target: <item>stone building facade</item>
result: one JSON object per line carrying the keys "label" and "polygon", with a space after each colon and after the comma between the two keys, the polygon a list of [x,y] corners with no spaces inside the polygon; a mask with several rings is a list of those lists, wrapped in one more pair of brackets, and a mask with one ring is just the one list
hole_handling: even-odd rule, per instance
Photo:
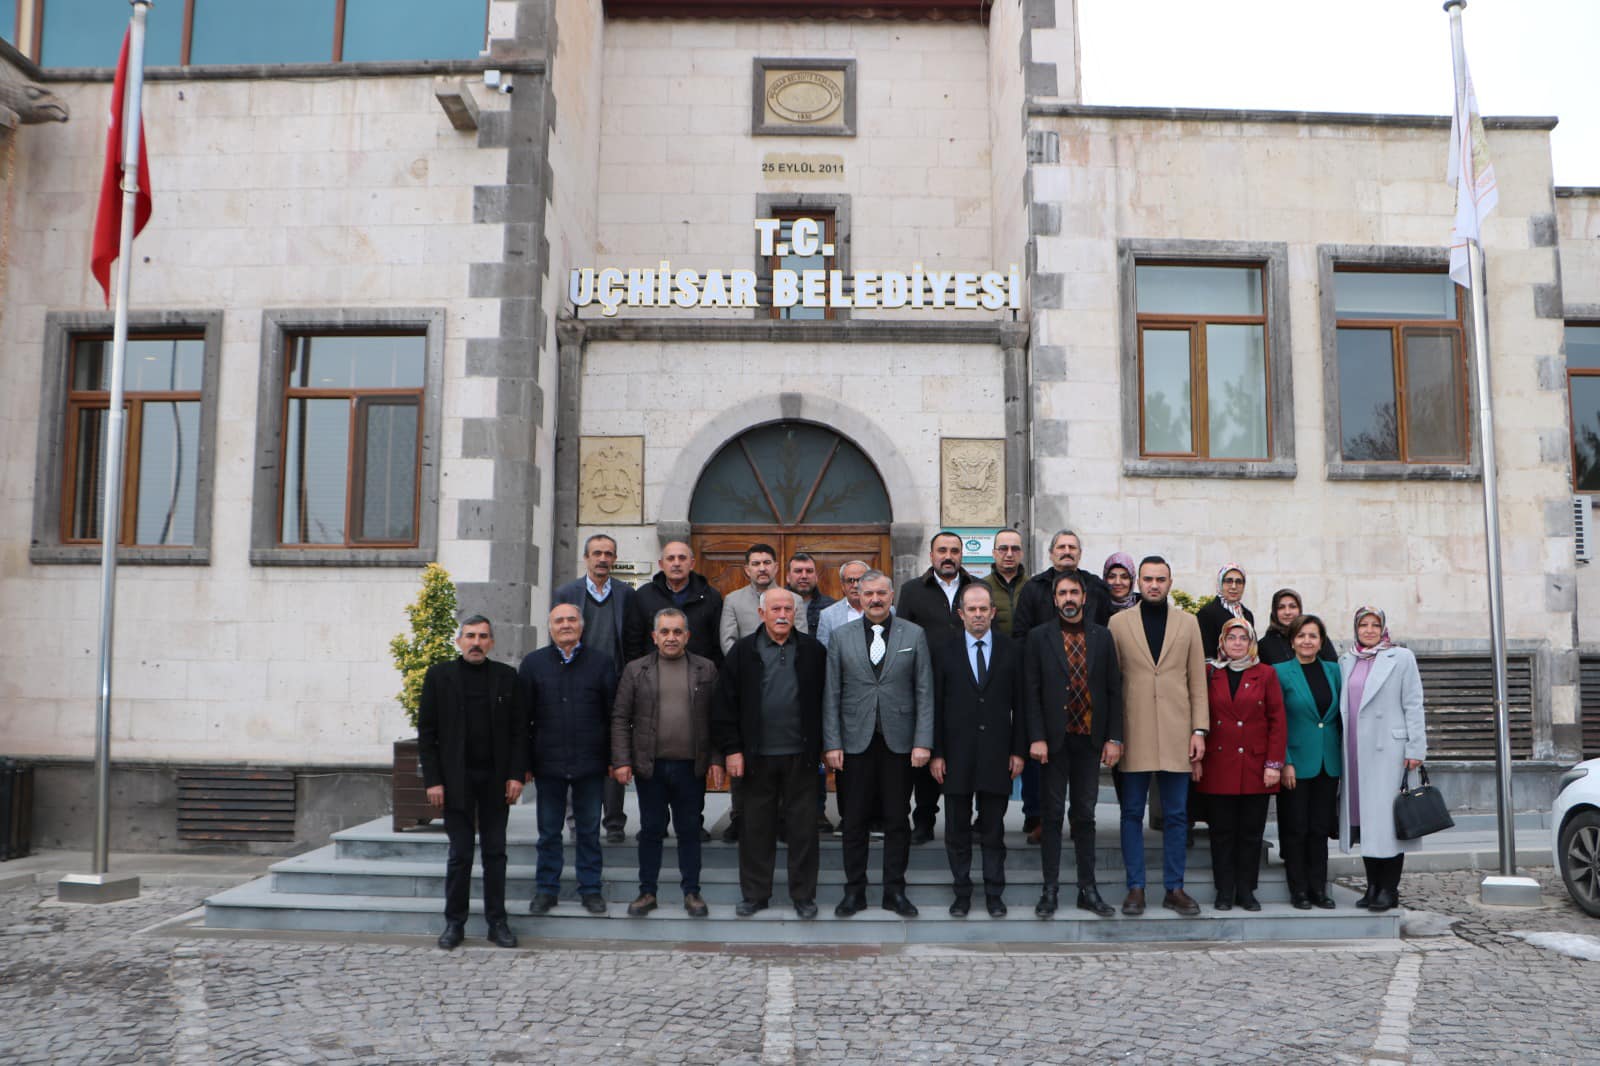
{"label": "stone building facade", "polygon": [[[576,573],[583,538],[604,529],[643,577],[665,538],[689,538],[722,582],[755,536],[832,561],[866,553],[902,577],[921,571],[932,532],[1014,524],[1026,531],[1036,567],[1055,528],[1079,530],[1092,566],[1114,550],[1166,554],[1183,589],[1208,594],[1218,565],[1245,565],[1258,619],[1273,587],[1295,586],[1341,637],[1356,603],[1384,604],[1395,634],[1443,671],[1441,711],[1480,731],[1487,643],[1480,471],[1463,306],[1439,277],[1454,203],[1442,177],[1449,121],[1433,117],[1099,107],[1082,104],[1073,0],[950,2],[507,0],[459,4],[454,29],[482,47],[365,47],[373,27],[350,22],[329,55],[259,57],[202,40],[200,0],[189,41],[165,24],[144,97],[157,215],[136,244],[132,323],[177,381],[182,341],[188,446],[165,511],[125,515],[115,681],[119,840],[171,844],[177,768],[245,764],[295,772],[302,838],[381,810],[391,742],[407,735],[386,650],[423,563],[437,558],[459,582],[462,606],[492,616],[507,660],[538,644],[551,589]],[[46,87],[72,118],[1,128],[0,375],[0,750],[39,761],[42,840],[79,843],[93,728],[97,582],[89,361],[111,320],[87,267],[111,70],[76,65],[45,0],[19,0],[0,77]],[[1592,463],[1570,339],[1600,319],[1600,191],[1553,186],[1546,117],[1487,121],[1502,195],[1486,232],[1508,632],[1517,661],[1518,750],[1534,803],[1551,768],[1585,751],[1580,674],[1600,581],[1574,554],[1575,500]],[[659,271],[754,273],[758,307],[577,307],[572,271]],[[1013,271],[1017,307],[882,306],[868,274],[930,275]],[[849,307],[773,310],[775,271],[839,269]],[[802,257],[795,218],[816,219],[831,250]],[[779,219],[787,253],[763,254],[756,220]],[[311,381],[315,350],[331,352],[350,379]],[[1463,759],[1459,795],[1481,802],[1485,776]],[[1367,370],[1389,366],[1388,407]]]}

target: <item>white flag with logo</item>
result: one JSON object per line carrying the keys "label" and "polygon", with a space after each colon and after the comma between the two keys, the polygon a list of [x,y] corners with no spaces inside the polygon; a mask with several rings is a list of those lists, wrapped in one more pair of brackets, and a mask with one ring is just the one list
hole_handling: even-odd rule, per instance
{"label": "white flag with logo", "polygon": [[1497,206],[1498,194],[1493,165],[1489,157],[1484,128],[1470,76],[1462,62],[1466,83],[1466,115],[1461,114],[1461,100],[1458,96],[1452,121],[1447,180],[1456,188],[1456,212],[1450,247],[1449,274],[1456,284],[1470,288],[1468,242],[1481,240],[1481,221]]}

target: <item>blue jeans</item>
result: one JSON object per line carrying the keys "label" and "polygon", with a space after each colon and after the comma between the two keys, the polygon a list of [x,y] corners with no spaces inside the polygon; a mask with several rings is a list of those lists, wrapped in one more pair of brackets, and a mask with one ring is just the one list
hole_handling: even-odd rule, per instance
{"label": "blue jeans", "polygon": [[576,865],[579,895],[601,894],[602,855],[599,834],[606,774],[597,774],[570,780],[558,777],[536,777],[538,831],[536,875],[536,892],[559,897],[561,874],[564,862],[562,839],[569,789],[576,830]]}
{"label": "blue jeans", "polygon": [[1186,863],[1187,816],[1186,808],[1190,777],[1187,773],[1156,772],[1124,772],[1121,802],[1121,846],[1126,872],[1126,884],[1129,889],[1145,887],[1146,865],[1145,861],[1143,820],[1152,776],[1156,779],[1162,807],[1163,823],[1163,877],[1165,890],[1172,891],[1183,887]]}
{"label": "blue jeans", "polygon": [[640,894],[656,895],[669,809],[676,833],[680,884],[684,894],[700,892],[701,852],[701,831],[705,787],[703,775],[696,775],[694,762],[689,760],[656,760],[650,778],[636,777],[641,827],[637,836]]}

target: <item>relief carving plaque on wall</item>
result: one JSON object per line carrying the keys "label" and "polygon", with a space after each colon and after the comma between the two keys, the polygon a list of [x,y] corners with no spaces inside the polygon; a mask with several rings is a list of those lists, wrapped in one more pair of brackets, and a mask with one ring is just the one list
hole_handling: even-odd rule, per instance
{"label": "relief carving plaque on wall", "polygon": [[855,132],[855,61],[848,59],[787,59],[758,57],[754,61],[752,105],[752,134],[759,135],[853,136]]}
{"label": "relief carving plaque on wall", "polygon": [[941,438],[941,524],[946,527],[965,526],[1003,526],[1005,522],[1004,440],[998,439]]}
{"label": "relief carving plaque on wall", "polygon": [[578,520],[580,525],[637,525],[643,523],[643,436],[582,436],[580,442],[579,511]]}

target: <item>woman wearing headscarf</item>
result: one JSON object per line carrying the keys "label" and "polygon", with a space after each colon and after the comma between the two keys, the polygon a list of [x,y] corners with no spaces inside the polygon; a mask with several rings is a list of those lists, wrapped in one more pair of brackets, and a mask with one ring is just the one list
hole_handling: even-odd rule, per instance
{"label": "woman wearing headscarf", "polygon": [[1275,665],[1282,691],[1287,729],[1287,758],[1276,803],[1280,848],[1293,907],[1304,910],[1315,906],[1331,910],[1335,904],[1327,891],[1328,841],[1338,825],[1338,792],[1343,763],[1340,709],[1341,677],[1337,663],[1321,659],[1320,652],[1328,643],[1324,625],[1319,617],[1301,614],[1288,625],[1288,640],[1294,651],[1292,660]]}
{"label": "woman wearing headscarf", "polygon": [[1341,711],[1344,739],[1344,766],[1339,799],[1340,849],[1347,853],[1359,842],[1366,871],[1367,889],[1356,905],[1382,912],[1398,905],[1398,885],[1406,852],[1420,848],[1420,840],[1399,840],[1394,832],[1393,801],[1400,787],[1404,771],[1418,767],[1427,756],[1422,683],[1415,658],[1409,650],[1392,645],[1383,610],[1363,605],[1354,613],[1355,647],[1339,659],[1342,683]]}
{"label": "woman wearing headscarf", "polygon": [[1242,603],[1246,580],[1244,569],[1235,564],[1229,564],[1219,569],[1217,577],[1217,596],[1202,607],[1196,615],[1202,635],[1202,650],[1208,661],[1216,659],[1218,654],[1218,640],[1224,623],[1231,618],[1240,618],[1250,623],[1253,631],[1254,616]]}
{"label": "woman wearing headscarf", "polygon": [[[1290,632],[1293,622],[1303,614],[1303,604],[1299,593],[1292,588],[1282,588],[1273,594],[1267,632],[1259,640],[1259,653],[1263,662],[1272,665],[1288,662],[1295,658]],[[1330,663],[1337,663],[1338,654],[1324,631],[1318,657]]]}
{"label": "woman wearing headscarf", "polygon": [[1198,791],[1206,797],[1217,910],[1226,912],[1236,904],[1249,912],[1261,909],[1255,896],[1269,796],[1278,791],[1286,750],[1285,712],[1277,671],[1259,661],[1252,626],[1244,620],[1231,618],[1223,624],[1219,640],[1220,652],[1207,669],[1211,726],[1204,758],[1194,771]]}
{"label": "woman wearing headscarf", "polygon": [[1133,559],[1128,553],[1118,551],[1109,556],[1103,565],[1102,578],[1108,587],[1111,614],[1133,607],[1138,603],[1139,597],[1135,579],[1136,567]]}

